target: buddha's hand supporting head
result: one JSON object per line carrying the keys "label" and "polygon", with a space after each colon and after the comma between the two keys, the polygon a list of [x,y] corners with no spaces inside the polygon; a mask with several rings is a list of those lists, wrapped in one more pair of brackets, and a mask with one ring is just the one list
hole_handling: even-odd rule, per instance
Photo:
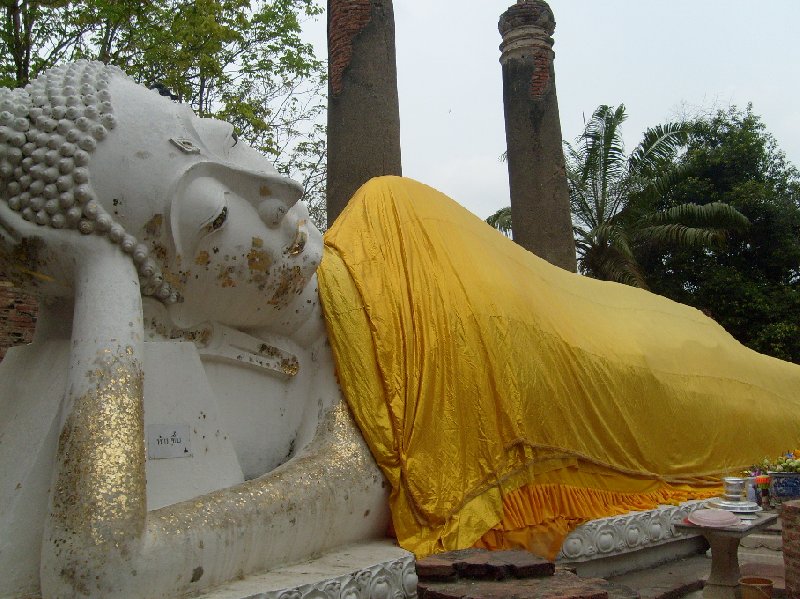
{"label": "buddha's hand supporting head", "polygon": [[321,257],[321,238],[300,199],[301,186],[278,173],[265,158],[236,138],[229,123],[196,117],[191,110],[133,82],[116,67],[81,61],[47,71],[24,89],[0,90],[0,222],[6,242],[5,257],[42,293],[67,295],[74,287],[72,263],[91,252],[124,252],[138,273],[142,294],[162,300],[176,323],[189,326],[209,319],[240,328],[268,327],[284,315],[310,282]]}

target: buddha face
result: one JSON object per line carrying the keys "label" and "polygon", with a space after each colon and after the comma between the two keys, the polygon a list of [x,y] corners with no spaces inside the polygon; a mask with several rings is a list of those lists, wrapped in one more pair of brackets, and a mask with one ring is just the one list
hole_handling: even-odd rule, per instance
{"label": "buddha face", "polygon": [[124,78],[113,78],[109,88],[115,105],[116,130],[99,145],[89,165],[95,195],[108,213],[141,241],[162,270],[164,279],[178,292],[178,301],[168,308],[175,324],[186,327],[213,320],[239,328],[265,327],[297,310],[298,304],[307,302],[307,289],[321,258],[321,235],[309,220],[305,205],[298,201],[303,191],[299,184],[279,174],[267,159],[235,137],[232,125],[218,120],[197,118],[188,107],[173,102]]}
{"label": "buddha face", "polygon": [[31,266],[46,283],[39,286],[40,292],[63,296],[70,291],[69,266],[78,246],[89,252],[122,251],[129,255],[137,271],[143,294],[165,302],[175,325],[186,327],[210,320],[239,328],[277,328],[284,332],[301,321],[304,304],[315,302],[307,290],[321,258],[321,238],[299,199],[303,191],[297,183],[279,174],[268,160],[235,138],[231,124],[198,117],[189,109],[133,82],[115,67],[82,61],[48,70],[23,90],[0,90],[0,210],[4,227],[12,233],[2,239],[35,239],[38,247],[49,251],[46,261],[39,249]]}

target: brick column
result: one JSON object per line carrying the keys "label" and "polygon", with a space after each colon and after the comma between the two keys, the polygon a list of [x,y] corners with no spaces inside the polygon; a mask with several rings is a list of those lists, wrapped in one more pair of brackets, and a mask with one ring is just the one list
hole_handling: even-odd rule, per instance
{"label": "brick column", "polygon": [[786,599],[800,599],[800,500],[784,502],[781,510],[783,553],[785,567]]}
{"label": "brick column", "polygon": [[401,175],[400,131],[396,68],[393,6],[391,0],[328,0],[328,52],[329,56],[328,113],[327,221],[329,226],[344,208],[355,191],[370,178],[383,175]]}
{"label": "brick column", "polygon": [[553,264],[570,271],[576,271],[575,243],[572,229],[553,63],[552,37],[555,27],[554,15],[544,0],[520,0],[500,16],[499,29],[504,41],[500,45],[502,70],[513,237],[515,242]]}

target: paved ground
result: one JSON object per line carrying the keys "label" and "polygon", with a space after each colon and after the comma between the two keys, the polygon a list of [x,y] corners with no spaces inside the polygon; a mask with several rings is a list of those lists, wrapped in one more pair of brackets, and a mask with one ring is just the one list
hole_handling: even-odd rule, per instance
{"label": "paved ground", "polygon": [[704,554],[668,563],[660,566],[609,578],[610,581],[621,584],[638,591],[642,599],[676,599],[701,590],[704,582],[710,572],[710,560]]}
{"label": "paved ground", "polygon": [[[567,569],[559,567],[553,570],[553,565],[526,552],[487,552],[483,550],[469,549],[435,556],[417,561],[417,572],[420,578],[420,599],[504,599],[511,596],[520,599],[534,599],[557,596],[563,599],[633,599],[638,596],[642,599],[702,599],[702,590],[711,568],[711,557],[705,553],[622,575],[602,579],[578,577]],[[739,553],[741,576],[769,578],[773,581],[773,598],[786,598],[780,522],[742,540]]]}
{"label": "paved ground", "polygon": [[[554,573],[552,564],[523,551],[489,552],[482,550],[470,549],[446,553],[419,560],[417,564],[417,572],[420,578],[420,599],[461,599],[465,597],[480,599],[498,599],[502,597],[530,598],[556,596],[588,599],[608,593],[609,599],[632,599],[638,594],[641,599],[701,599],[704,583],[710,572],[711,560],[705,553],[658,566],[605,579],[611,584],[604,586],[602,580],[579,577],[557,568]],[[741,561],[741,575],[770,578],[775,582],[773,597],[785,597],[783,566],[768,562]],[[754,552],[755,560],[763,555]],[[763,553],[764,558],[774,557]]]}
{"label": "paved ground", "polygon": [[[643,599],[702,599],[702,587],[709,574],[711,561],[704,553],[693,557],[665,564],[657,567],[609,578],[613,582],[624,585],[638,592]],[[754,576],[773,579],[773,597],[777,599],[785,597],[785,578],[781,538],[781,526],[780,521],[759,532],[744,538],[740,546],[739,557],[741,577]]]}
{"label": "paved ground", "polygon": [[[683,597],[687,599],[702,599],[702,587],[710,571],[710,559],[703,554],[693,557],[666,564],[657,567],[608,578],[609,581],[623,585],[639,592],[642,599],[677,599]],[[778,599],[785,597],[784,569],[782,564],[750,562],[741,564],[741,576],[758,576],[772,579],[774,583],[773,598]]]}

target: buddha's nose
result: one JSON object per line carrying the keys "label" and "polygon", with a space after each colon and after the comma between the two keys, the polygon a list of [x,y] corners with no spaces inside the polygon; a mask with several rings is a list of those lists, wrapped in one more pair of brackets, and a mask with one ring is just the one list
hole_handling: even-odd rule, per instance
{"label": "buddha's nose", "polygon": [[264,223],[271,228],[277,228],[291,207],[297,201],[289,202],[276,198],[269,198],[260,202],[257,208],[259,216]]}
{"label": "buddha's nose", "polygon": [[259,180],[256,207],[260,218],[269,228],[277,228],[282,222],[287,213],[295,206],[303,194],[303,188],[299,183],[287,177],[279,175],[267,175]]}

